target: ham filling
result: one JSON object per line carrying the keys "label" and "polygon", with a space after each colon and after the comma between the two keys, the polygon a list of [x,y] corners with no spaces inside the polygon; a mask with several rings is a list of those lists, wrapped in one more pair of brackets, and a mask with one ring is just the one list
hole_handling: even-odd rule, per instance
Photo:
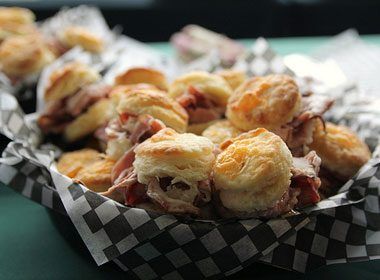
{"label": "ham filling", "polygon": [[293,157],[293,163],[291,183],[291,188],[299,189],[300,193],[297,198],[298,200],[297,207],[301,208],[310,205],[314,204],[320,201],[320,197],[318,191],[321,184],[321,180],[318,176],[321,160],[314,151],[310,151],[305,157],[299,158]]}
{"label": "ham filling", "polygon": [[150,201],[159,206],[167,212],[174,213],[186,213],[199,215],[199,208],[197,207],[210,201],[211,197],[210,181],[206,180],[198,182],[198,186],[194,188],[182,182],[173,182],[173,179],[169,177],[161,178],[152,178],[150,182],[146,185],[139,183],[137,179],[137,175],[133,167],[133,162],[135,158],[134,146],[128,151],[118,161],[115,165],[112,171],[112,180],[114,184],[110,189],[102,194],[103,195],[125,204],[129,206],[133,206]]}
{"label": "ham filling", "polygon": [[196,124],[208,122],[218,119],[222,118],[225,112],[225,108],[219,106],[206,95],[192,86],[189,86],[187,91],[177,99],[180,104],[187,112],[189,116],[189,124]]}
{"label": "ham filling", "polygon": [[332,106],[333,102],[331,99],[325,97],[312,94],[312,95],[302,97],[302,102],[301,113],[289,123],[279,128],[271,131],[278,135],[284,140],[294,156],[304,156],[304,151],[303,149],[304,145],[312,143],[312,138],[315,125],[315,120],[320,119],[323,123],[322,115]]}
{"label": "ham filling", "polygon": [[136,116],[130,114],[124,113],[119,115],[119,118],[114,119],[110,121],[107,125],[98,129],[95,133],[95,137],[102,141],[106,143],[107,142],[112,139],[117,139],[126,138],[130,140],[133,145],[142,142],[150,137],[162,129],[166,127],[160,120],[156,119],[151,116],[147,114]]}
{"label": "ham filling", "polygon": [[44,112],[39,119],[38,123],[41,129],[45,133],[62,133],[66,126],[71,122],[78,116],[84,112],[92,105],[98,101],[103,98],[107,98],[111,88],[110,86],[102,84],[93,84],[91,85],[85,86],[76,93],[60,100],[54,101],[47,105]]}
{"label": "ham filling", "polygon": [[293,158],[293,164],[291,182],[290,187],[274,205],[264,210],[257,210],[250,212],[241,212],[233,211],[222,206],[220,199],[216,198],[216,206],[219,210],[220,214],[224,217],[257,218],[274,218],[287,213],[296,208],[300,208],[314,204],[320,201],[320,198],[318,192],[321,182],[318,176],[319,168],[322,160],[312,151],[304,157],[300,158]]}

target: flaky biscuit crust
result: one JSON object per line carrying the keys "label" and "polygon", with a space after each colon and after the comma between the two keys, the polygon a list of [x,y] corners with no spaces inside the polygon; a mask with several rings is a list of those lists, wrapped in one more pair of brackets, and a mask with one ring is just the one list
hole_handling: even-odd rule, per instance
{"label": "flaky biscuit crust", "polygon": [[237,70],[233,70],[230,69],[226,70],[222,70],[217,72],[216,74],[226,80],[226,81],[230,86],[232,90],[234,90],[242,84],[247,78],[245,72]]}
{"label": "flaky biscuit crust", "polygon": [[226,106],[228,99],[232,93],[232,90],[228,83],[221,77],[217,75],[206,72],[200,71],[196,71],[183,75],[179,77],[170,85],[169,90],[169,95],[173,98],[178,98],[187,91],[189,86],[192,86],[202,93],[208,96],[212,100],[219,106]]}
{"label": "flaky biscuit crust", "polygon": [[345,179],[348,179],[354,175],[370,158],[371,154],[367,145],[362,141],[359,138],[356,134],[347,127],[340,125],[336,125],[327,121],[324,128],[323,123],[319,122],[313,135],[313,141],[309,146],[310,149],[315,150],[322,160],[322,166],[334,173]]}
{"label": "flaky biscuit crust", "polygon": [[4,40],[0,46],[0,67],[3,72],[10,76],[18,77],[40,72],[44,66],[53,61],[54,55],[44,43],[42,38],[36,34],[31,35],[19,36],[12,36]]}
{"label": "flaky biscuit crust", "polygon": [[280,137],[262,128],[259,128],[242,134],[235,138],[223,142],[220,146],[223,151],[218,155],[213,170],[215,188],[219,193],[221,201],[226,208],[236,211],[242,211],[251,212],[257,210],[264,210],[274,205],[283,195],[288,189],[290,184],[292,161],[292,156],[290,151]]}
{"label": "flaky biscuit crust", "polygon": [[101,154],[97,150],[89,149],[84,149],[71,152],[67,152],[62,154],[57,163],[57,170],[61,173],[73,179],[78,173],[78,172],[86,166],[102,158]]}
{"label": "flaky biscuit crust", "polygon": [[156,86],[158,89],[166,91],[168,90],[168,83],[166,78],[164,74],[156,69],[140,67],[137,67],[129,69],[115,78],[115,85],[129,85],[145,83],[146,84],[150,84]]}
{"label": "flaky biscuit crust", "polygon": [[262,77],[254,77],[244,82],[241,86],[236,89],[229,100],[226,114],[228,119],[237,127],[246,131],[261,127],[268,129],[275,129],[292,120],[299,112],[301,101],[301,95],[295,81],[290,76],[274,74]]}
{"label": "flaky biscuit crust", "polygon": [[112,170],[114,165],[115,165],[115,161],[106,157],[104,157],[86,166],[79,171],[75,177],[75,179],[83,184],[88,188],[93,191],[98,192],[103,192],[108,190],[112,186],[111,175]]}
{"label": "flaky biscuit crust", "polygon": [[77,46],[81,46],[84,50],[95,53],[101,53],[104,49],[104,40],[92,32],[85,28],[80,26],[69,26],[61,33],[60,39],[67,47],[71,48]]}
{"label": "flaky biscuit crust", "polygon": [[179,132],[186,132],[188,121],[188,116],[186,111],[174,100],[169,97],[165,92],[157,90],[132,90],[121,99],[119,104],[117,107],[118,114],[125,113],[136,115],[147,114],[162,121],[166,125],[174,129]]}
{"label": "flaky biscuit crust", "polygon": [[154,135],[139,145],[135,150],[136,158],[133,164],[137,173],[139,182],[147,184],[152,177],[173,177],[175,182],[184,182],[191,186],[196,185],[200,181],[208,179],[215,159],[214,151],[214,144],[206,138],[189,133],[180,134],[169,128],[165,128]]}
{"label": "flaky biscuit crust", "polygon": [[218,120],[213,124],[203,131],[202,136],[206,137],[211,140],[214,144],[218,144],[218,145],[227,140],[235,137],[244,132],[232,125],[230,121],[226,120]]}
{"label": "flaky biscuit crust", "polygon": [[95,150],[91,149],[76,150],[78,151],[64,153],[57,162],[57,170],[61,173],[75,180],[80,182],[93,191],[98,192],[106,191],[111,185],[111,172],[114,165],[115,161],[109,158]]}
{"label": "flaky biscuit crust", "polygon": [[95,82],[99,80],[100,76],[98,72],[89,66],[79,62],[76,61],[65,64],[62,68],[57,69],[51,73],[47,87],[44,96],[46,101],[58,100],[71,95],[77,92],[82,86],[90,84]]}
{"label": "flaky biscuit crust", "polygon": [[79,116],[74,120],[65,128],[64,135],[65,139],[69,142],[73,142],[78,140],[94,132],[98,128],[103,125],[112,118],[116,115],[115,109],[111,100],[109,99],[102,99],[97,102],[89,107],[87,111]]}

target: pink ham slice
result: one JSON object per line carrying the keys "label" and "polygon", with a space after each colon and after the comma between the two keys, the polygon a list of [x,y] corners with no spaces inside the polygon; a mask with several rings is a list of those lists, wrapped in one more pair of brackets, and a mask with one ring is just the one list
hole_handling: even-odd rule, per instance
{"label": "pink ham slice", "polygon": [[280,136],[286,143],[288,147],[292,150],[293,155],[302,156],[303,154],[303,145],[308,144],[312,141],[312,137],[315,124],[314,119],[320,119],[323,123],[322,115],[333,105],[333,100],[327,97],[313,94],[302,97],[301,113],[289,123],[277,129],[273,130],[273,132]]}
{"label": "pink ham slice", "polygon": [[116,163],[113,168],[111,174],[111,178],[112,182],[117,184],[126,174],[126,172],[125,171],[130,169],[133,168],[133,163],[135,159],[135,154],[134,150],[137,146],[135,145],[127,151],[124,154]]}
{"label": "pink ham slice", "polygon": [[321,184],[321,179],[317,176],[320,168],[321,160],[314,151],[310,151],[305,157],[299,158],[293,157],[293,163],[291,183],[291,188],[299,189],[300,193],[298,199],[297,207],[303,207],[314,204],[320,201],[320,197],[318,191]]}
{"label": "pink ham slice", "polygon": [[192,124],[203,123],[211,121],[216,119],[220,119],[224,114],[224,108],[219,107],[211,100],[204,94],[192,86],[189,86],[187,91],[183,94],[177,99],[181,106],[185,108],[189,115],[189,122]]}
{"label": "pink ham slice", "polygon": [[71,116],[75,117],[79,115],[87,109],[87,108],[101,99],[107,97],[111,90],[111,86],[103,84],[93,84],[84,87],[78,92],[67,99],[66,104],[66,112]]}
{"label": "pink ham slice", "polygon": [[75,94],[63,99],[52,102],[45,108],[44,112],[39,119],[38,123],[41,129],[45,133],[61,133],[70,122],[76,117],[87,110],[89,107],[101,99],[107,97],[112,87],[102,84],[92,84],[84,87]]}
{"label": "pink ham slice", "polygon": [[199,215],[200,209],[191,204],[178,199],[175,199],[168,197],[164,190],[160,186],[159,180],[155,178],[150,181],[148,185],[146,194],[151,200],[163,208],[166,212],[173,213],[186,213],[190,214]]}

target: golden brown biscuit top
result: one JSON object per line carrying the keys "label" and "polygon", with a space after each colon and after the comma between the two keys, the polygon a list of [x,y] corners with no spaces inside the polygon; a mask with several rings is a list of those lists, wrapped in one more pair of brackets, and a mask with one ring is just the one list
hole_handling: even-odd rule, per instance
{"label": "golden brown biscuit top", "polygon": [[136,156],[143,155],[150,155],[154,157],[172,157],[177,155],[187,157],[199,157],[203,155],[208,155],[213,153],[214,148],[214,144],[208,139],[204,137],[195,135],[190,133],[185,133],[181,134],[170,128],[166,128],[161,130],[150,138],[139,145],[135,150]]}
{"label": "golden brown biscuit top", "polygon": [[347,127],[340,125],[336,125],[327,121],[325,124],[325,130],[322,122],[319,122],[313,135],[313,141],[309,146],[309,148],[315,150],[322,160],[322,165],[328,169],[347,179],[355,174],[361,166],[365,164],[370,159],[371,154],[367,145],[362,141],[359,138],[356,134]]}
{"label": "golden brown biscuit top", "polygon": [[220,106],[226,106],[228,99],[232,93],[232,90],[228,83],[221,77],[217,75],[206,72],[200,71],[195,71],[183,75],[179,77],[170,85],[169,90],[169,95],[173,98],[178,98],[183,94],[188,91],[189,86],[193,87],[198,91],[204,94]]}
{"label": "golden brown biscuit top", "polygon": [[[277,172],[282,172],[284,168],[288,168],[289,177],[290,179],[290,169],[292,165],[292,155],[280,137],[270,132],[263,128],[259,128],[240,135],[235,138],[223,142],[220,147],[223,151],[217,157],[214,169],[215,174],[223,175],[223,178],[228,178],[224,185],[218,185],[217,188],[228,188],[243,189],[252,182],[265,185],[275,177]],[[236,179],[241,184],[235,184]]]}
{"label": "golden brown biscuit top", "polygon": [[227,120],[218,120],[203,131],[202,136],[206,137],[211,140],[214,144],[220,144],[226,140],[236,137],[243,132],[231,124],[231,122]]}
{"label": "golden brown biscuit top", "polygon": [[34,22],[35,18],[35,17],[34,13],[30,10],[25,8],[15,7],[0,7],[0,26],[5,23],[26,24],[30,24]]}
{"label": "golden brown biscuit top", "polygon": [[118,114],[127,113],[134,115],[145,114],[150,114],[155,118],[154,108],[159,107],[169,110],[173,112],[183,120],[187,122],[188,118],[187,112],[174,100],[169,97],[167,93],[159,90],[142,89],[140,90],[132,90],[127,94],[121,98],[120,102],[117,108]]}
{"label": "golden brown biscuit top", "polygon": [[216,72],[217,75],[223,77],[221,78],[225,79],[232,89],[233,90],[234,90],[242,84],[247,78],[245,72],[237,70],[227,69],[229,70],[223,70]]}
{"label": "golden brown biscuit top", "polygon": [[0,47],[0,64],[2,71],[11,76],[24,76],[41,70],[43,66],[50,62],[54,59],[54,55],[50,51],[44,42],[41,36],[35,35],[16,36],[9,37],[4,40]]}
{"label": "golden brown biscuit top", "polygon": [[[49,82],[45,91],[45,100],[51,100],[65,97],[66,95],[70,95],[76,92],[82,86],[89,83],[94,82],[100,78],[99,73],[87,65],[77,61],[73,61],[68,63],[61,67],[51,72],[49,79]],[[65,93],[64,96],[60,96],[61,93],[59,89],[67,88],[70,87],[74,87],[69,93]],[[69,85],[66,83],[72,83]]]}
{"label": "golden brown biscuit top", "polygon": [[110,93],[109,95],[117,106],[119,103],[123,97],[124,96],[134,90],[157,90],[157,87],[151,84],[139,83],[140,84],[124,85],[118,85],[114,87],[113,88]]}
{"label": "golden brown biscuit top", "polygon": [[115,78],[115,85],[127,85],[140,84],[142,83],[147,84],[155,85],[158,89],[166,91],[168,88],[168,83],[164,74],[156,69],[143,67],[135,67],[129,69]]}
{"label": "golden brown biscuit top", "polygon": [[301,101],[301,95],[295,81],[290,76],[274,74],[262,77],[255,77],[246,81],[239,87],[235,91],[229,100],[227,108],[227,117],[234,125],[246,131],[252,129],[260,127],[264,127],[268,129],[274,129],[292,120],[299,112]]}
{"label": "golden brown biscuit top", "polygon": [[69,47],[73,47],[79,45],[84,49],[88,51],[98,53],[104,50],[104,42],[103,38],[92,32],[86,28],[81,26],[69,26],[61,33],[60,40]]}

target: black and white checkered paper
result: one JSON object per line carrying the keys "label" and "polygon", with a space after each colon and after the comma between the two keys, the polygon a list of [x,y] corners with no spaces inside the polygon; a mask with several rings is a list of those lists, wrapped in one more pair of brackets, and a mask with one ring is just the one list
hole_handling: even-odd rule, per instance
{"label": "black and white checkered paper", "polygon": [[[98,265],[111,261],[119,265],[127,274],[142,279],[180,279],[219,278],[233,274],[254,262],[261,261],[288,269],[304,272],[329,263],[371,259],[380,257],[380,212],[379,208],[380,168],[380,161],[375,159],[362,168],[356,176],[344,185],[338,194],[296,215],[268,220],[251,219],[247,220],[207,221],[192,220],[125,206],[91,191],[57,172],[54,166],[55,151],[54,147],[41,145],[28,139],[39,138],[38,130],[33,127],[33,123],[27,122],[15,99],[6,93],[0,93],[1,121],[1,132],[13,140],[5,150],[0,162],[0,181],[39,203],[68,215]],[[259,42],[262,49],[255,47],[247,57],[246,63],[251,70],[256,68],[248,65],[257,60],[255,56],[264,55],[260,63],[262,69],[274,69],[278,72],[290,71],[279,65],[277,56],[272,54],[267,45],[263,49],[263,41]],[[263,75],[271,70],[259,70]],[[278,61],[272,63],[271,59]]]}

